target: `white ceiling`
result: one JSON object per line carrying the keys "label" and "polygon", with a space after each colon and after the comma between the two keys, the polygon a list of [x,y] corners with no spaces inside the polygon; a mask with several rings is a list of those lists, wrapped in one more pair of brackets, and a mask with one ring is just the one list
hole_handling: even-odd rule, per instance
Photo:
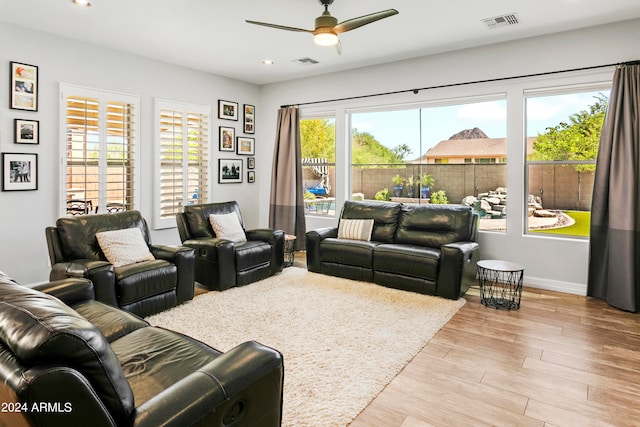
{"label": "white ceiling", "polygon": [[[391,8],[397,9],[400,14],[340,35],[343,54],[338,56],[334,48],[316,46],[310,34],[284,31],[244,23],[248,19],[295,27],[313,29],[314,19],[324,11],[318,0],[93,0],[91,8],[76,7],[70,0],[0,0],[0,20],[51,33],[257,84],[264,84],[377,64],[429,54],[621,21],[640,17],[640,0],[454,0],[444,1],[422,0],[335,0],[329,11],[340,21]],[[490,30],[482,23],[482,19],[516,12],[520,24]],[[294,60],[308,57],[320,62],[315,65],[303,65]],[[276,63],[267,67],[260,62],[267,57]]]}

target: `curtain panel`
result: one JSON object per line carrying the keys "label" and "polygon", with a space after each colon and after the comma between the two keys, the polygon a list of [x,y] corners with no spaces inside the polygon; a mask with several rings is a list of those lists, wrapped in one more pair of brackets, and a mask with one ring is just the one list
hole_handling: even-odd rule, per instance
{"label": "curtain panel", "polygon": [[269,227],[283,230],[288,234],[295,235],[296,239],[295,250],[305,250],[305,237],[306,227],[304,213],[304,205],[302,181],[301,150],[299,122],[299,109],[295,107],[285,107],[278,110],[278,118],[276,138],[273,158],[270,201]]}
{"label": "curtain panel", "polygon": [[595,175],[591,214],[590,245],[590,254],[587,295],[605,300],[613,307],[632,312],[638,312],[640,308],[640,63],[618,65],[615,71],[609,104],[602,130]]}

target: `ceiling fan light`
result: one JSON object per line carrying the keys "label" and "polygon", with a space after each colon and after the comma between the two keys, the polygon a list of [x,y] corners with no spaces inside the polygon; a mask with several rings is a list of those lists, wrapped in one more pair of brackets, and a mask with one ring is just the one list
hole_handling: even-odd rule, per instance
{"label": "ceiling fan light", "polygon": [[328,32],[324,33],[319,33],[315,35],[314,36],[314,41],[317,45],[324,46],[332,46],[337,44],[338,42],[338,36],[333,33]]}

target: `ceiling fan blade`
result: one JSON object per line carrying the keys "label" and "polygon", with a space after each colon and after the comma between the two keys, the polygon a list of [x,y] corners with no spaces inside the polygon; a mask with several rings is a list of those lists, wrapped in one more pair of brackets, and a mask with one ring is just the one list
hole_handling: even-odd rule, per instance
{"label": "ceiling fan blade", "polygon": [[299,32],[303,32],[312,33],[313,31],[314,30],[310,30],[293,27],[267,23],[249,20],[245,20],[245,22],[256,25],[264,26],[283,30]]}
{"label": "ceiling fan blade", "polygon": [[334,33],[338,34],[352,30],[371,23],[391,16],[395,15],[399,13],[397,10],[393,9],[386,10],[362,16],[348,20],[342,22],[337,24],[332,30]]}
{"label": "ceiling fan blade", "polygon": [[338,40],[338,41],[334,46],[336,50],[337,55],[342,55],[342,46],[340,40]]}

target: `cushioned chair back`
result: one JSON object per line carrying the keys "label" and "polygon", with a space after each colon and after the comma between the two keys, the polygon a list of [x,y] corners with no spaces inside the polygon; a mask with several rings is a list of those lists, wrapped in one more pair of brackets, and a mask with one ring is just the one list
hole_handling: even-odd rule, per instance
{"label": "cushioned chair back", "polygon": [[198,205],[189,205],[184,207],[183,214],[186,219],[191,238],[206,237],[215,237],[209,218],[210,214],[225,214],[235,212],[238,216],[243,229],[244,227],[242,216],[238,204],[234,201],[228,202],[214,203]]}
{"label": "cushioned chair back", "polygon": [[396,243],[417,245],[438,248],[445,244],[460,241],[472,241],[473,212],[469,206],[447,205],[403,205],[399,225],[396,236]]}
{"label": "cushioned chair back", "polygon": [[138,211],[127,211],[117,213],[88,215],[63,217],[57,220],[56,225],[59,242],[66,260],[81,259],[106,260],[95,236],[98,232],[138,227],[140,228],[147,244],[151,243],[149,231],[146,222]]}
{"label": "cushioned chair back", "polygon": [[[74,369],[86,378],[107,409],[118,423],[122,423],[134,412],[134,400],[132,391],[124,375],[119,362],[105,338],[96,327],[72,309],[53,296],[22,286],[0,275],[0,341],[26,369],[44,365],[50,366],[57,365]],[[63,402],[65,389],[60,388],[60,395]]]}
{"label": "cushioned chair back", "polygon": [[381,242],[393,242],[398,224],[401,208],[401,203],[377,201],[345,201],[340,218],[343,219],[374,219],[374,225],[371,240]]}

